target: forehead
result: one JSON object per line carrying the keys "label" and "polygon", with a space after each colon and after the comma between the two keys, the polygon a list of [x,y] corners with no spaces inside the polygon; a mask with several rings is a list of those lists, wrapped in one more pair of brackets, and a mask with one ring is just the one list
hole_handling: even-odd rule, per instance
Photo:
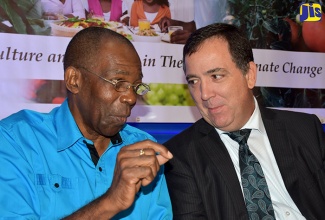
{"label": "forehead", "polygon": [[142,73],[141,62],[139,57],[137,53],[134,48],[130,47],[130,45],[119,43],[108,43],[110,42],[104,44],[99,53],[99,56],[97,60],[98,65],[102,70],[107,70],[107,74],[112,74],[127,75],[134,74],[141,75]]}
{"label": "forehead", "polygon": [[207,39],[199,44],[199,45],[194,53],[192,53],[189,57],[188,54],[185,58],[185,59],[190,57],[193,55],[199,54],[202,56],[208,56],[212,54],[218,54],[228,52],[229,54],[228,47],[228,42],[222,38],[216,37],[212,37],[208,39]]}
{"label": "forehead", "polygon": [[228,49],[228,43],[224,39],[218,38],[212,38],[205,41],[198,47],[197,51],[188,56],[189,55],[185,56],[185,60],[186,74],[189,73],[193,74],[194,72],[198,73],[199,72],[203,72],[207,71],[212,68],[224,68],[231,63],[232,63],[232,59]]}

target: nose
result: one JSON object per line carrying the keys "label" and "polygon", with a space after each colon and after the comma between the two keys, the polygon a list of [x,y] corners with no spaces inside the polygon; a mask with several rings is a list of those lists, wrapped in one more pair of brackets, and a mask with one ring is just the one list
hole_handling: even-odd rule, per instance
{"label": "nose", "polygon": [[137,100],[137,95],[132,87],[130,88],[125,92],[124,91],[120,97],[120,100],[122,103],[126,103],[131,106],[135,105],[135,104]]}
{"label": "nose", "polygon": [[206,101],[210,99],[210,98],[214,96],[213,88],[211,84],[205,81],[201,81],[200,85],[201,99],[204,101]]}

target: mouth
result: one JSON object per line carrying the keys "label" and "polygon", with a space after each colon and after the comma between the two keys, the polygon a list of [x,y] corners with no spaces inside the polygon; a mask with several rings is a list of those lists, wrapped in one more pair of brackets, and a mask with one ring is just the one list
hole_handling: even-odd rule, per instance
{"label": "mouth", "polygon": [[112,116],[113,119],[114,117],[114,121],[119,124],[125,124],[127,120],[128,116]]}
{"label": "mouth", "polygon": [[211,107],[207,107],[207,108],[210,113],[215,113],[213,114],[220,113],[223,109],[224,105],[220,105],[220,106]]}
{"label": "mouth", "polygon": [[122,124],[126,123],[127,119],[131,114],[131,109],[121,108],[117,109],[116,110],[116,111],[110,113],[110,117],[118,124]]}

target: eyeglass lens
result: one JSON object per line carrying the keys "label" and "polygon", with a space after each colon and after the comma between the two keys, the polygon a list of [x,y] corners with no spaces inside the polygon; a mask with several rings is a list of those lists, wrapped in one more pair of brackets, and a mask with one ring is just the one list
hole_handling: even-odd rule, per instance
{"label": "eyeglass lens", "polygon": [[141,83],[135,86],[133,86],[129,83],[125,81],[118,81],[115,85],[116,90],[121,92],[125,92],[126,91],[131,87],[133,87],[134,91],[139,95],[144,95],[150,90],[149,86],[145,85]]}

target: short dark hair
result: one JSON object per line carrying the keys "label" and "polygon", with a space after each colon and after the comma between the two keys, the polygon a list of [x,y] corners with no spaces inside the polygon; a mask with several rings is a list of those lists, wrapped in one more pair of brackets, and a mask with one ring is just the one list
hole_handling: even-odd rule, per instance
{"label": "short dark hair", "polygon": [[70,66],[79,67],[77,66],[81,66],[88,67],[95,64],[98,59],[96,55],[100,51],[102,46],[105,41],[112,41],[127,45],[131,48],[135,49],[132,43],[126,38],[120,34],[112,30],[106,28],[98,27],[90,27],[84,29],[80,31],[72,38],[67,47],[64,57],[63,63],[64,71]]}
{"label": "short dark hair", "polygon": [[246,74],[249,68],[249,62],[254,61],[253,53],[252,48],[249,41],[245,36],[245,34],[240,31],[240,29],[233,25],[228,24],[224,23],[215,23],[201,28],[192,33],[188,39],[183,49],[183,54],[184,72],[185,70],[185,57],[190,55],[198,51],[203,42],[208,39],[215,38],[220,38],[225,40],[228,44],[228,49],[232,57],[233,62],[235,63],[238,68],[242,70],[243,74]]}

